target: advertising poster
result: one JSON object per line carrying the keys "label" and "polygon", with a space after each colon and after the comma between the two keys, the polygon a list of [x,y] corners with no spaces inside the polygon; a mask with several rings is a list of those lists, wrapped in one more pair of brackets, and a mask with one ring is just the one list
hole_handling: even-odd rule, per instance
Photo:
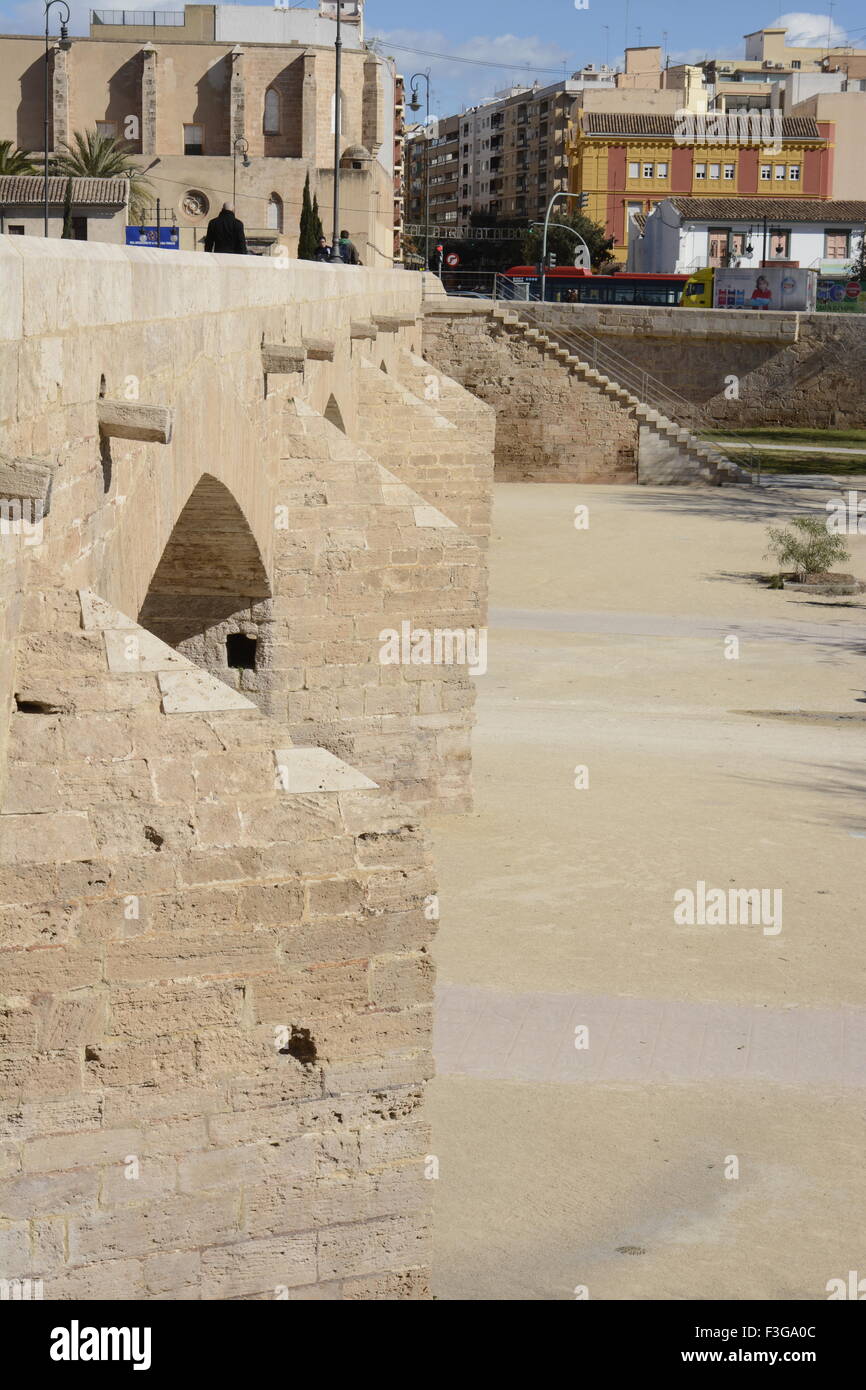
{"label": "advertising poster", "polygon": [[714,307],[731,309],[768,310],[807,310],[815,308],[815,272],[783,266],[773,266],[751,269],[717,269],[714,278]]}

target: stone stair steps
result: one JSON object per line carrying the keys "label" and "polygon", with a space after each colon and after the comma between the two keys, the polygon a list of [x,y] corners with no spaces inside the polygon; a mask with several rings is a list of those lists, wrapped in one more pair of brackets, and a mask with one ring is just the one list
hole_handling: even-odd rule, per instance
{"label": "stone stair steps", "polygon": [[699,475],[717,485],[724,479],[731,481],[751,482],[751,475],[716,448],[703,442],[687,427],[679,424],[639,399],[633,393],[541,330],[525,323],[517,313],[497,307],[493,311],[493,318],[509,331],[522,333],[526,340],[543,352],[551,351],[555,358],[570,371],[603,392],[622,402],[624,407],[632,411],[641,423],[678,448],[678,452],[695,461]]}

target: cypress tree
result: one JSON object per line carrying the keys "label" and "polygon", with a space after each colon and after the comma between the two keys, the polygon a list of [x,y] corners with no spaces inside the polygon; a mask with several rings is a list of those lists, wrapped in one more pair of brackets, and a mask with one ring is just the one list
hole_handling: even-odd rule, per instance
{"label": "cypress tree", "polygon": [[309,173],[307,173],[304,187],[300,223],[297,259],[312,259],[318,243],[315,230],[313,205],[311,199]]}
{"label": "cypress tree", "polygon": [[317,194],[315,194],[313,200],[313,207],[312,212],[313,218],[315,243],[314,250],[318,247],[319,240],[324,236],[324,233],[319,210]]}
{"label": "cypress tree", "polygon": [[62,239],[74,239],[74,232],[72,222],[72,214],[71,210],[72,200],[72,180],[70,176],[65,183]]}

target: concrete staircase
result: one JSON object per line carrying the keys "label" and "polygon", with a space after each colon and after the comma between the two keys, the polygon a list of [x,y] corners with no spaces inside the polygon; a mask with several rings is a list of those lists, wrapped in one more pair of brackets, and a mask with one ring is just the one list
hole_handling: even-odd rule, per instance
{"label": "concrete staircase", "polygon": [[608,396],[617,400],[623,408],[633,414],[639,425],[639,449],[638,480],[645,482],[675,482],[699,479],[712,485],[753,483],[751,474],[729,459],[723,452],[639,399],[636,395],[565,347],[544,331],[528,324],[514,311],[496,304],[491,314],[505,332],[522,335],[524,341],[558,361],[569,371]]}

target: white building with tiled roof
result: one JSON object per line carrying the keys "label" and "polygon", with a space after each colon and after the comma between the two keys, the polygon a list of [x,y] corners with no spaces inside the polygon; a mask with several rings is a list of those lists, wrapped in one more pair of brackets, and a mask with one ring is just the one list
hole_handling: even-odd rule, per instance
{"label": "white building with tiled roof", "polygon": [[[74,239],[123,244],[125,240],[129,186],[127,178],[71,178],[71,220]],[[8,235],[44,235],[45,183],[43,176],[17,175],[1,175],[0,180],[0,233]],[[63,232],[65,203],[68,179],[62,176],[48,176],[48,228],[50,237],[61,237]]]}
{"label": "white building with tiled roof", "polygon": [[758,268],[764,263],[782,262],[825,273],[840,272],[858,255],[866,227],[866,201],[845,201],[749,197],[723,198],[684,197],[664,199],[650,212],[629,245],[629,270],[651,273],[688,273],[707,266]]}

